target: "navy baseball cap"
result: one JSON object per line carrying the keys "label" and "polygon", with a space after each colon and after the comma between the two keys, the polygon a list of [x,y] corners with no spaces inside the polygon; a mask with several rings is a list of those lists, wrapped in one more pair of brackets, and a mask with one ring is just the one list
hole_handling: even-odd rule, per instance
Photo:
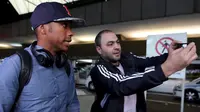
{"label": "navy baseball cap", "polygon": [[40,25],[45,24],[51,22],[58,22],[71,21],[72,25],[72,27],[78,27],[85,26],[85,21],[84,19],[72,17],[67,7],[63,4],[56,2],[46,2],[39,4],[35,9],[32,14],[31,18],[30,19],[32,27],[33,31],[34,30]]}

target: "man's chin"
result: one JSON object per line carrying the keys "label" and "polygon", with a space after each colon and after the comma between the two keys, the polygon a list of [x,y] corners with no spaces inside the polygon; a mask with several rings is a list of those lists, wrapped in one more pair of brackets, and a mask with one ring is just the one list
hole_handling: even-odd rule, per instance
{"label": "man's chin", "polygon": [[119,61],[121,59],[119,58],[114,58],[110,61],[113,63],[115,63]]}
{"label": "man's chin", "polygon": [[119,55],[118,57],[114,57],[114,60],[119,61],[121,57]]}
{"label": "man's chin", "polygon": [[63,52],[67,52],[68,50],[68,48],[64,48],[66,49],[62,49],[59,51]]}

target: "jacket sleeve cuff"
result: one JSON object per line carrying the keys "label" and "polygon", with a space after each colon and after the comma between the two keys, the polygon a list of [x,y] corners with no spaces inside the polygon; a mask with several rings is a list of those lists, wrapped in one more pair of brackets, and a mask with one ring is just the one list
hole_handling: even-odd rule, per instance
{"label": "jacket sleeve cuff", "polygon": [[166,77],[161,67],[161,65],[157,65],[159,66],[156,66],[156,70],[158,74],[159,79],[163,81],[169,80],[168,79],[168,77]]}

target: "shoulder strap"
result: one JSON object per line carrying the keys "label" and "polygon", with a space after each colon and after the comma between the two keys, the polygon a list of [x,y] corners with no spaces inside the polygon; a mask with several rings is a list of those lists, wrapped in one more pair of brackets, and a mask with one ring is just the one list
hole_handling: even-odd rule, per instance
{"label": "shoulder strap", "polygon": [[31,77],[32,67],[32,59],[28,51],[24,50],[19,50],[21,51],[17,51],[17,55],[19,55],[21,62],[21,68],[19,76],[19,87],[18,92],[15,99],[14,105],[12,107],[11,112],[13,112],[15,108],[16,104],[18,101],[22,91],[25,85],[27,85],[29,82]]}

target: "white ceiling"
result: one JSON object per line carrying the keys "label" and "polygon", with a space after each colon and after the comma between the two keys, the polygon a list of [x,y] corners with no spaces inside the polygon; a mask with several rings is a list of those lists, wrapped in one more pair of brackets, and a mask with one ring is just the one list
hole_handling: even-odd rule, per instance
{"label": "white ceiling", "polygon": [[[192,14],[190,15],[186,15],[176,16],[164,18],[153,19],[138,21],[123,22],[114,24],[110,24],[97,26],[93,26],[81,28],[73,29],[73,33],[74,31],[75,35],[73,38],[73,43],[84,43],[93,42],[96,35],[100,30],[107,29],[113,30],[115,32],[122,35],[127,38],[125,39],[141,40],[145,40],[145,38],[149,35],[161,34],[174,33],[178,33],[187,32],[189,38],[190,37],[199,37],[200,35],[200,14]],[[30,35],[28,36],[12,38],[8,38],[5,40],[0,42],[3,43],[30,43],[35,40],[35,36],[34,35]]]}
{"label": "white ceiling", "polygon": [[45,2],[54,2],[52,1],[58,2],[63,4],[68,3],[75,1],[79,1],[77,0],[9,0],[9,1],[15,9],[19,15],[25,14],[28,13],[33,12],[33,11],[38,4]]}
{"label": "white ceiling", "polygon": [[138,21],[122,22],[124,23],[111,24],[107,25],[95,26],[84,28],[74,29],[73,31],[75,32],[76,36],[74,36],[74,39],[80,41],[87,41],[91,40],[93,41],[97,33],[101,30],[106,29],[110,29],[117,33],[118,34],[120,34],[129,39],[140,39],[144,40],[148,35],[165,34],[170,33],[178,33],[187,32],[188,36],[189,37],[200,36],[200,14],[193,14],[191,15],[186,15],[169,17],[165,18],[153,19]]}

